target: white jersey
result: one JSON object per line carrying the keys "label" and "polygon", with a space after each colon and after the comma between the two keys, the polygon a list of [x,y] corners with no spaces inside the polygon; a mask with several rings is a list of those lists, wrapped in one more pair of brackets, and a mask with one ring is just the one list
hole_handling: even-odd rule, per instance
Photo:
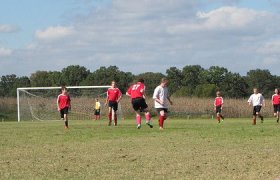
{"label": "white jersey", "polygon": [[258,93],[259,94],[252,94],[248,100],[248,102],[252,104],[254,106],[262,106],[264,101],[264,98],[262,94]]}
{"label": "white jersey", "polygon": [[155,108],[168,108],[168,101],[167,103],[168,99],[167,98],[169,97],[169,93],[167,87],[157,86],[154,91],[153,98],[154,100],[157,99],[158,99],[164,102],[163,104],[160,104],[156,101],[154,101],[155,103]]}

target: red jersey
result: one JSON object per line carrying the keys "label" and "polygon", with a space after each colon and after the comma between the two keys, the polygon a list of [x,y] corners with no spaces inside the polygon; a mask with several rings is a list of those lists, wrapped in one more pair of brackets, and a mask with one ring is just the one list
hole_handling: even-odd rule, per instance
{"label": "red jersey", "polygon": [[280,104],[280,94],[274,94],[272,97],[272,103],[273,105],[277,105]]}
{"label": "red jersey", "polygon": [[222,106],[223,104],[223,98],[221,97],[216,97],[214,101],[214,106],[218,107],[216,106]]}
{"label": "red jersey", "polygon": [[119,99],[120,95],[121,97],[122,95],[121,91],[117,88],[112,88],[112,87],[108,89],[107,92],[107,98],[109,101],[113,101],[115,102]]}
{"label": "red jersey", "polygon": [[127,92],[130,96],[132,99],[137,98],[143,97],[145,89],[145,85],[143,83],[139,82],[138,82],[135,84],[131,85],[129,89],[128,88]]}
{"label": "red jersey", "polygon": [[57,99],[57,102],[60,109],[64,109],[66,107],[70,107],[70,102],[71,100],[69,95],[60,94]]}

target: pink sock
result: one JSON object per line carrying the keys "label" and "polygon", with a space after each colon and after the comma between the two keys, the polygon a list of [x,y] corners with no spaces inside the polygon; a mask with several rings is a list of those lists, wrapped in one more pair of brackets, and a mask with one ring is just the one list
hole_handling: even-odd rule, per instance
{"label": "pink sock", "polygon": [[149,122],[150,122],[151,118],[149,113],[147,114],[145,114],[146,121]]}
{"label": "pink sock", "polygon": [[141,116],[136,115],[136,121],[137,125],[140,124],[141,124]]}

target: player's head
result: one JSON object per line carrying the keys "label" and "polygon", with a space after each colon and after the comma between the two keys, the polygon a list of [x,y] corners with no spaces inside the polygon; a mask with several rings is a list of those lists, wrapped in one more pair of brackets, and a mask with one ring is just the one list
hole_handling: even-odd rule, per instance
{"label": "player's head", "polygon": [[67,88],[64,86],[61,87],[61,92],[64,94],[68,93],[67,92]]}
{"label": "player's head", "polygon": [[221,96],[221,92],[219,91],[217,91],[216,94],[217,97],[220,97]]}
{"label": "player's head", "polygon": [[277,88],[275,88],[275,92],[274,90],[275,94],[279,94],[279,89]]}
{"label": "player's head", "polygon": [[255,94],[259,93],[258,92],[258,88],[253,88],[254,95]]}
{"label": "player's head", "polygon": [[116,83],[117,82],[113,81],[112,80],[111,85],[114,89],[116,87]]}
{"label": "player's head", "polygon": [[99,99],[98,98],[95,99],[98,103]]}
{"label": "player's head", "polygon": [[168,83],[168,79],[166,78],[162,78],[161,81],[161,86],[166,87]]}
{"label": "player's head", "polygon": [[143,78],[139,78],[138,81],[139,82],[144,83],[144,79]]}

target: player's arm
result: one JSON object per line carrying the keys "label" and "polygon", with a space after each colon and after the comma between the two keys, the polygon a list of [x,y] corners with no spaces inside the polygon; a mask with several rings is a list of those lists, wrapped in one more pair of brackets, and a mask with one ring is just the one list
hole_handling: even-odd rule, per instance
{"label": "player's arm", "polygon": [[107,90],[107,95],[105,103],[105,106],[107,106],[109,99],[109,92]]}
{"label": "player's arm", "polygon": [[119,91],[119,95],[117,100],[118,104],[121,99],[122,97],[122,94],[120,90]]}
{"label": "player's arm", "polygon": [[264,108],[265,106],[265,100],[263,96],[261,96],[261,100],[262,102],[261,103]]}
{"label": "player's arm", "polygon": [[127,96],[131,97],[131,88],[130,86],[126,93]]}
{"label": "player's arm", "polygon": [[168,96],[167,99],[169,101],[170,105],[173,105],[173,103],[170,98],[170,96]]}
{"label": "player's arm", "polygon": [[143,97],[145,100],[147,96],[146,97],[145,87],[144,85],[143,89],[140,90],[141,93],[142,91]]}
{"label": "player's arm", "polygon": [[60,96],[58,96],[57,99],[57,110],[60,111],[59,105],[60,101]]}
{"label": "player's arm", "polygon": [[252,104],[252,96],[250,96],[250,97],[247,102],[248,102],[249,106],[253,105]]}

